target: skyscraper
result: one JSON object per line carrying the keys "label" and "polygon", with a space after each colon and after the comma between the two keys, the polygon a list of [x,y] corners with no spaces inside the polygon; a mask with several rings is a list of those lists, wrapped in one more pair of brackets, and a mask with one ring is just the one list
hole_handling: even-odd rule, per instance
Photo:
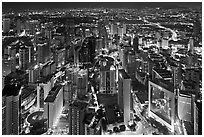
{"label": "skyscraper", "polygon": [[19,85],[15,85],[15,84],[13,85],[5,85],[5,86],[2,93],[2,134],[5,135],[18,135],[20,132],[20,117],[21,119],[20,115],[21,97],[21,86]]}
{"label": "skyscraper", "polygon": [[131,100],[131,79],[127,73],[126,73],[124,69],[120,69],[118,72],[119,73],[118,77],[119,75],[118,87],[119,85],[118,89],[119,87],[118,94],[118,104],[120,109],[123,110],[124,114],[124,120],[125,124],[128,124],[129,119],[130,121],[131,115],[130,117],[131,103],[132,103]]}
{"label": "skyscraper", "polygon": [[104,94],[115,94],[116,92],[116,85],[115,81],[116,77],[116,68],[113,63],[113,59],[110,57],[106,57],[108,58],[102,58],[101,61],[100,76],[100,92]]}
{"label": "skyscraper", "polygon": [[57,118],[62,110],[63,106],[63,89],[61,85],[56,85],[56,86],[52,88],[44,102],[45,102],[44,107],[44,117],[48,119],[48,128],[51,128],[58,125],[55,124],[57,124],[56,121],[57,123]]}
{"label": "skyscraper", "polygon": [[46,62],[50,59],[50,49],[49,44],[45,42],[46,43],[39,43],[37,46],[37,59],[38,63],[42,63],[42,64]]}
{"label": "skyscraper", "polygon": [[21,48],[20,46],[19,53],[19,65],[20,69],[25,70],[29,67],[29,50],[26,46],[22,46]]}
{"label": "skyscraper", "polygon": [[8,48],[9,48],[10,64],[11,70],[11,72],[15,72],[16,70],[16,48],[14,47],[9,46]]}
{"label": "skyscraper", "polygon": [[148,88],[149,92],[148,96],[149,98],[149,111],[148,115],[153,118],[167,126],[173,133],[174,131],[175,113],[176,108],[175,105],[175,96],[174,91],[173,84],[164,80],[160,79],[156,79],[152,81],[149,81],[149,86]]}
{"label": "skyscraper", "polygon": [[4,18],[3,21],[3,32],[5,33],[9,32],[10,28],[10,22],[11,22],[9,18]]}
{"label": "skyscraper", "polygon": [[133,46],[134,52],[138,53],[139,47],[139,38],[137,37],[136,36],[133,40]]}
{"label": "skyscraper", "polygon": [[76,101],[74,101],[70,104],[69,111],[69,134],[72,135],[85,135],[85,123],[83,121],[84,119],[85,109],[87,105],[87,103],[80,101],[74,100]]}

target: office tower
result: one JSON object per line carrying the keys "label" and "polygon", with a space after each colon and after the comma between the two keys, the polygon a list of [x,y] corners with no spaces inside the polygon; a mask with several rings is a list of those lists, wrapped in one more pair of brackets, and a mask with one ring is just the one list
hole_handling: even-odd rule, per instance
{"label": "office tower", "polygon": [[139,49],[139,38],[137,37],[136,36],[133,40],[133,48],[135,53],[138,53]]}
{"label": "office tower", "polygon": [[38,85],[37,88],[37,108],[40,109],[44,108],[44,91],[43,87],[42,87]]}
{"label": "office tower", "polygon": [[[88,48],[90,53],[89,58],[91,63],[94,63],[94,59],[96,55],[96,50],[95,52],[96,46],[96,39],[94,37],[90,37],[89,40],[89,44]],[[107,40],[106,36],[105,39],[105,44],[106,44],[105,47],[107,44],[106,40],[107,42]]]}
{"label": "office tower", "polygon": [[19,53],[19,68],[23,70],[26,70],[29,66],[29,50],[26,46],[22,46],[21,48],[20,46]]}
{"label": "office tower", "polygon": [[52,88],[53,88],[54,84],[54,79],[53,77],[45,81],[40,81],[42,82],[38,83],[37,88],[37,108],[40,109],[38,108],[43,108],[44,106],[44,101],[47,97]]}
{"label": "office tower", "polygon": [[194,41],[192,37],[189,39],[188,47],[188,51],[192,54],[194,54]]}
{"label": "office tower", "polygon": [[52,127],[57,126],[57,119],[61,112],[63,107],[63,89],[61,85],[56,85],[56,86],[52,88],[44,102],[45,103],[44,106],[44,118],[47,118],[48,120],[48,128],[54,128]]}
{"label": "office tower", "polygon": [[123,28],[122,27],[118,27],[118,33],[117,31],[118,37],[119,35],[121,39],[123,36]]}
{"label": "office tower", "polygon": [[38,63],[42,63],[43,64],[47,62],[49,59],[50,61],[50,48],[48,44],[49,43],[39,43],[37,46],[37,59]]}
{"label": "office tower", "polygon": [[15,72],[16,70],[16,48],[14,47],[8,46],[9,50],[10,62],[11,72]]}
{"label": "office tower", "polygon": [[88,87],[88,70],[81,70],[78,72],[77,81],[77,90],[78,88],[77,93],[79,95],[85,95],[87,93]]}
{"label": "office tower", "polygon": [[64,86],[64,101],[65,105],[68,105],[72,99],[73,97],[73,91],[72,93],[73,86],[71,82],[72,81],[67,81]]}
{"label": "office tower", "polygon": [[123,35],[126,34],[126,24],[123,24],[122,33]]}
{"label": "office tower", "polygon": [[169,46],[168,42],[169,43],[167,38],[162,38],[161,44],[161,48],[166,49],[168,49],[168,44]]}
{"label": "office tower", "polygon": [[56,48],[54,52],[53,53],[54,60],[55,62],[57,67],[60,67],[65,64],[65,48]]}
{"label": "office tower", "polygon": [[136,68],[136,64],[135,53],[133,50],[130,50],[126,51],[125,55],[127,59],[126,62],[126,70],[132,79],[133,78],[135,77]]}
{"label": "office tower", "polygon": [[101,53],[100,52],[103,47],[103,43],[102,39],[96,39],[96,49],[97,53]]}
{"label": "office tower", "polygon": [[78,101],[76,100],[72,102],[69,107],[69,134],[72,135],[85,135],[85,123],[83,122],[84,118],[85,110],[88,104],[82,101]]}
{"label": "office tower", "polygon": [[27,20],[25,23],[25,29],[28,34],[33,35],[36,33],[36,28],[39,28],[39,21],[37,20]]}
{"label": "office tower", "polygon": [[121,53],[120,56],[121,54],[122,67],[123,69],[127,70],[127,57],[125,53],[126,52],[125,49],[121,49]]}
{"label": "office tower", "polygon": [[127,73],[126,73],[124,69],[120,69],[119,71],[118,69],[118,77],[119,75],[118,82],[118,104],[120,109],[123,110],[124,114],[124,123],[128,125],[128,122],[131,118],[130,114],[131,106],[131,79]]}
{"label": "office tower", "polygon": [[199,17],[199,15],[197,15],[195,21],[194,19],[193,28],[193,36],[195,41],[196,47],[198,44],[202,39],[202,25],[200,20],[198,19],[202,17]]}
{"label": "office tower", "polygon": [[181,84],[181,74],[182,76],[181,72],[182,74],[181,70],[181,66],[179,65],[180,66],[175,65],[177,66],[171,66],[173,77],[173,83],[175,88],[180,86]]}
{"label": "office tower", "polygon": [[115,93],[116,91],[116,67],[112,65],[110,68],[110,89],[111,93]]}
{"label": "office tower", "polygon": [[113,35],[117,34],[118,30],[117,25],[115,24],[111,24],[111,34]]}
{"label": "office tower", "polygon": [[16,26],[17,34],[20,34],[21,30],[21,21],[22,20],[18,19],[17,20]]}
{"label": "office tower", "polygon": [[131,98],[131,79],[124,79],[123,82],[123,94],[124,98],[123,96],[124,106],[124,122],[127,126],[128,125],[128,121],[129,123],[131,117],[130,116],[130,111],[131,103],[130,105],[131,101],[130,102]]}
{"label": "office tower", "polygon": [[4,18],[3,21],[3,32],[5,33],[9,32],[10,28],[10,24],[11,22],[9,18]]}
{"label": "office tower", "polygon": [[185,72],[184,78],[187,80],[191,80],[197,83],[199,83],[201,77],[198,69],[191,68],[187,68],[186,67]]}
{"label": "office tower", "polygon": [[187,127],[186,129],[188,132],[188,130],[192,131],[193,135],[198,135],[198,109],[196,104],[195,95],[196,94],[193,94],[187,91],[182,91],[182,90],[178,92],[178,106],[177,108],[179,121],[180,119],[184,125],[191,125],[190,127],[192,128]]}
{"label": "office tower", "polygon": [[86,47],[82,47],[79,51],[79,63],[82,64],[87,64],[91,63],[91,53],[89,47],[88,46]]}
{"label": "office tower", "polygon": [[14,84],[12,85],[5,85],[5,86],[2,92],[2,134],[5,135],[17,135],[20,133],[21,127],[21,114],[20,109],[21,111],[20,105],[21,107],[21,86],[19,85]]}
{"label": "office tower", "polygon": [[105,58],[101,59],[101,61],[100,66],[101,64],[100,73],[100,93],[107,94],[115,94],[116,92],[116,85],[115,81],[116,77],[116,68],[113,64],[113,62],[112,58]]}
{"label": "office tower", "polygon": [[29,53],[28,57],[28,61],[29,65],[32,65],[34,62],[34,49],[33,45],[29,45],[31,46],[28,46],[28,51]]}
{"label": "office tower", "polygon": [[39,79],[40,74],[40,70],[39,66],[35,65],[37,66],[35,66],[32,68],[28,69],[29,78],[28,82],[30,83],[34,83],[38,81],[37,80]]}
{"label": "office tower", "polygon": [[149,88],[148,86],[149,94],[148,93],[149,101],[149,106],[148,115],[153,118],[159,122],[164,124],[166,126],[173,132],[174,132],[174,128],[175,112],[176,108],[175,107],[175,96],[174,91],[173,84],[164,80],[160,79],[154,79],[156,80],[149,81]]}
{"label": "office tower", "polygon": [[78,66],[79,62],[79,53],[78,49],[75,50],[74,48],[74,65],[77,66]]}
{"label": "office tower", "polygon": [[45,27],[45,36],[48,40],[49,42],[52,38],[52,32],[51,28],[52,26],[48,27]]}

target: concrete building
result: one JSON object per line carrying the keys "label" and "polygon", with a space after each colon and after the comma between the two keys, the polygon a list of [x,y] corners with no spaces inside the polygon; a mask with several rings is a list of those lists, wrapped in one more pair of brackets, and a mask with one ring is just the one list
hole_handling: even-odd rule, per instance
{"label": "concrete building", "polygon": [[38,83],[37,88],[37,107],[38,109],[43,108],[44,108],[44,101],[47,97],[49,93],[54,86],[54,78],[49,76],[50,77],[46,77],[45,80],[40,81],[40,83]]}
{"label": "concrete building", "polygon": [[69,110],[69,134],[72,135],[85,135],[85,125],[83,121],[84,120],[84,116],[86,107],[88,104],[82,101],[78,101],[77,100],[73,101],[70,105]]}
{"label": "concrete building", "polygon": [[132,101],[131,96],[131,79],[125,71],[126,70],[122,69],[118,71],[119,75],[117,76],[119,76],[118,87],[118,104],[120,109],[123,110],[124,114],[124,122],[127,126],[131,118],[131,108],[132,104],[131,106]]}
{"label": "concrete building", "polygon": [[163,38],[161,43],[161,47],[164,49],[168,49],[169,44],[169,40],[167,38]]}
{"label": "concrete building", "polygon": [[10,58],[10,62],[11,72],[15,72],[16,70],[16,50],[15,46],[8,46],[8,51]]}
{"label": "concrete building", "polygon": [[166,126],[173,132],[174,132],[175,113],[175,97],[173,85],[171,83],[161,79],[156,79],[152,81],[149,81],[149,91],[148,95],[149,99],[149,111],[148,115],[153,118],[159,122],[164,124]]}
{"label": "concrete building", "polygon": [[[199,120],[201,120],[199,116],[200,111],[197,106],[195,96],[195,94],[191,92],[181,90],[178,94],[178,105],[177,109],[179,121],[180,119],[184,125],[189,125],[185,128],[187,131],[187,132],[191,131],[190,134],[197,135],[198,135],[198,131],[200,127],[199,122]],[[190,127],[192,128],[189,128]]]}
{"label": "concrete building", "polygon": [[20,107],[21,103],[21,86],[19,85],[5,85],[5,86],[2,92],[2,134],[5,135],[17,135],[20,133],[21,129],[21,125],[19,120],[21,117],[20,118],[21,111]]}
{"label": "concrete building", "polygon": [[45,43],[43,42],[37,45],[37,61],[38,63],[42,63],[43,64],[49,60],[50,60],[50,48],[48,43]]}
{"label": "concrete building", "polygon": [[38,81],[37,80],[39,79],[40,74],[40,70],[39,66],[35,65],[37,66],[35,66],[32,68],[28,69],[29,78],[28,82],[30,83],[34,83]]}
{"label": "concrete building", "polygon": [[20,46],[19,53],[19,67],[20,69],[25,70],[29,67],[29,51],[27,47],[26,46],[22,46],[21,48]]}
{"label": "concrete building", "polygon": [[62,110],[63,106],[63,89],[61,85],[56,85],[56,86],[52,88],[44,102],[45,102],[44,109],[44,118],[47,118],[48,120],[48,128],[52,128],[56,126],[57,122],[57,118],[60,114]]}
{"label": "concrete building", "polygon": [[100,64],[101,64],[100,73],[100,90],[99,92],[103,94],[115,94],[116,92],[116,81],[115,83],[116,75],[116,68],[113,63],[113,58],[109,57],[102,57]]}
{"label": "concrete building", "polygon": [[3,23],[3,32],[5,33],[9,32],[10,28],[10,26],[11,22],[9,18],[4,18],[3,21],[2,25]]}

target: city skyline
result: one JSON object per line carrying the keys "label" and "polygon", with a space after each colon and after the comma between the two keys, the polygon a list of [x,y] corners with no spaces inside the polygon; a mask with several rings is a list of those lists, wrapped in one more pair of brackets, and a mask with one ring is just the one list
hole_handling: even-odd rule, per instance
{"label": "city skyline", "polygon": [[117,2],[106,2],[100,1],[102,2],[3,2],[2,4],[3,10],[9,10],[11,9],[15,11],[21,11],[31,9],[29,10],[34,10],[53,9],[60,9],[79,8],[122,8],[139,9],[147,7],[152,8],[160,7],[169,8],[175,8],[179,7],[184,8],[201,8],[201,2],[127,2],[121,1]]}
{"label": "city skyline", "polygon": [[2,26],[2,135],[9,135],[202,135],[202,15],[201,2],[194,3],[182,2],[178,3],[164,2],[110,2],[72,2],[68,3],[62,2],[42,2],[13,3],[3,3]]}

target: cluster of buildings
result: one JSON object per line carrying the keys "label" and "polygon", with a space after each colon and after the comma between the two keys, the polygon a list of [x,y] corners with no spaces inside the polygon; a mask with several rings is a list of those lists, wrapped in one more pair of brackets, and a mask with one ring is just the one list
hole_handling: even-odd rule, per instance
{"label": "cluster of buildings", "polygon": [[[138,124],[135,119],[141,118],[142,127],[150,124],[147,122],[153,119],[162,124],[170,131],[167,133],[162,132],[162,127],[154,127],[159,130],[160,134],[200,134],[202,130],[202,65],[199,36],[198,24],[195,23],[192,35],[184,37],[180,37],[175,30],[156,24],[158,23],[148,21],[149,18],[142,18],[138,17],[137,20],[133,20],[131,15],[126,17],[131,19],[126,19],[119,15],[117,20],[111,16],[112,10],[106,10],[102,13],[96,14],[89,20],[85,20],[82,16],[80,19],[73,17],[50,15],[50,16],[38,14],[27,17],[21,16],[10,17],[9,15],[3,17],[3,48],[2,105],[2,134],[31,134],[27,129],[31,130],[34,125],[27,123],[28,116],[36,112],[41,111],[46,131],[55,130],[59,124],[62,111],[67,108],[67,118],[65,121],[66,134],[75,135],[99,135],[113,132],[145,134],[147,131],[139,131],[131,126]],[[117,126],[127,128],[119,131]],[[120,10],[125,14],[127,14],[127,10]],[[153,127],[156,123],[150,122]],[[97,16],[96,20],[91,19]],[[42,119],[36,119],[37,122]],[[93,11],[97,13],[97,9]]]}

